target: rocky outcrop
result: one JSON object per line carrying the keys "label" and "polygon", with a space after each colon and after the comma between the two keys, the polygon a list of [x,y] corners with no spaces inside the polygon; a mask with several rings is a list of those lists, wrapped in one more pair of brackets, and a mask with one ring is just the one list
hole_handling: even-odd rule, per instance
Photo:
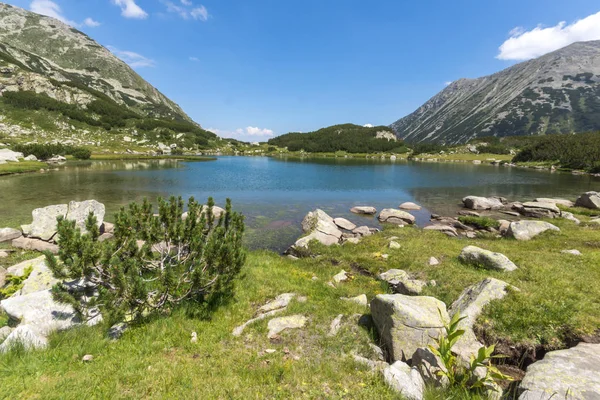
{"label": "rocky outcrop", "polygon": [[389,284],[393,292],[406,295],[417,295],[421,293],[423,289],[427,284],[423,281],[415,279],[412,279],[406,271],[398,269],[392,269],[379,275],[379,279],[383,280]]}
{"label": "rocky outcrop", "polygon": [[502,199],[495,197],[486,197],[472,196],[468,196],[464,198],[463,197],[462,201],[465,207],[469,209],[476,210],[490,210],[499,209],[504,206]]}
{"label": "rocky outcrop", "polygon": [[28,277],[23,283],[22,288],[13,294],[11,297],[21,296],[40,291],[51,289],[59,280],[54,277],[52,271],[47,267],[45,255],[35,259],[26,261],[8,268],[7,273],[14,276],[23,276],[27,270],[32,269]]}
{"label": "rocky outcrop", "polygon": [[463,263],[494,270],[503,271],[515,271],[518,267],[503,254],[489,251],[475,246],[466,246],[458,257]]}
{"label": "rocky outcrop", "polygon": [[592,400],[600,399],[600,344],[581,343],[570,349],[548,352],[543,359],[530,365],[527,369],[526,374],[520,385],[520,393],[519,400],[573,399]]}
{"label": "rocky outcrop", "polygon": [[459,322],[459,328],[465,330],[465,334],[458,340],[453,350],[456,353],[464,360],[468,361],[471,355],[475,355],[479,349],[484,345],[477,340],[473,328],[477,319],[481,314],[484,307],[488,305],[491,301],[501,299],[506,295],[509,284],[500,280],[492,278],[488,278],[466,288],[448,310],[450,315],[458,313],[465,318]]}
{"label": "rocky outcrop", "polygon": [[523,221],[519,221],[511,222],[507,231],[506,235],[514,238],[518,240],[529,240],[538,235],[544,232],[549,230],[554,231],[560,231],[560,229],[554,225],[547,222],[541,221],[529,221],[525,220]]}
{"label": "rocky outcrop", "polygon": [[377,213],[377,209],[375,207],[367,206],[355,206],[357,207],[352,207],[350,210],[352,213],[366,215],[374,215]]}
{"label": "rocky outcrop", "polygon": [[401,361],[397,361],[383,370],[383,373],[385,382],[405,399],[412,400],[422,400],[423,398],[425,387],[425,383],[417,368],[413,367],[412,368],[407,364]]}
{"label": "rocky outcrop", "polygon": [[305,247],[312,240],[316,240],[325,245],[339,244],[341,240],[343,233],[334,222],[333,218],[323,211],[319,209],[309,212],[302,221],[302,227],[304,232],[309,234],[296,242],[296,246]]}
{"label": "rocky outcrop", "polygon": [[22,236],[22,232],[20,230],[11,228],[4,228],[0,229],[0,243],[14,240]]}
{"label": "rocky outcrop", "polygon": [[600,192],[591,191],[583,194],[576,200],[575,205],[581,207],[592,209],[600,209]]}
{"label": "rocky outcrop", "polygon": [[378,220],[383,223],[389,223],[398,225],[413,224],[415,223],[415,217],[409,213],[404,211],[393,209],[384,209],[379,213]]}
{"label": "rocky outcrop", "polygon": [[449,321],[448,315],[445,304],[439,300],[432,297],[422,296],[409,296],[398,294],[382,294],[376,296],[371,303],[371,309],[373,320],[383,342],[392,360],[411,359],[414,353],[418,348],[425,347],[433,343],[434,339],[443,333],[443,328]]}
{"label": "rocky outcrop", "polygon": [[559,208],[554,203],[540,202],[526,202],[520,205],[515,206],[515,209],[521,214],[528,217],[535,218],[556,218],[561,216],[561,212]]}

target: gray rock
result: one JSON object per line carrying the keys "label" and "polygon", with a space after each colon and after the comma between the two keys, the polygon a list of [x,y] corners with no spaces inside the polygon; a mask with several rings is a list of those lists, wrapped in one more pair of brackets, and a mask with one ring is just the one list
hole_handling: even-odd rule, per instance
{"label": "gray rock", "polygon": [[328,246],[341,243],[343,233],[334,222],[333,218],[320,209],[315,210],[310,212],[303,218],[302,227],[304,232],[310,234],[296,241],[294,247],[299,248],[306,248],[311,240],[316,240],[325,245]]}
{"label": "gray rock", "polygon": [[38,161],[37,157],[35,155],[31,154],[24,158],[25,161]]}
{"label": "gray rock", "polygon": [[403,210],[421,210],[422,207],[412,202],[405,202],[400,205],[399,208]]}
{"label": "gray rock", "polygon": [[76,227],[80,229],[82,233],[87,233],[86,225],[86,221],[90,213],[94,214],[97,220],[97,225],[99,228],[102,226],[105,214],[105,205],[94,200],[87,200],[80,202],[72,201],[69,203],[66,218],[69,220],[74,220],[76,223]]}
{"label": "gray rock", "polygon": [[111,327],[108,332],[108,338],[112,340],[119,340],[128,328],[128,324],[121,322],[121,323],[117,323],[112,326]]}
{"label": "gray rock", "polygon": [[259,308],[259,312],[266,312],[287,307],[291,301],[296,295],[295,293],[284,293],[279,295],[272,301],[267,303]]}
{"label": "gray rock", "polygon": [[401,247],[401,245],[397,242],[393,240],[389,242],[388,247],[391,249],[400,249]]}
{"label": "gray rock", "polygon": [[25,272],[28,268],[33,268],[29,276],[23,283],[22,288],[13,294],[12,297],[25,295],[44,290],[52,289],[51,288],[60,281],[54,277],[52,271],[47,267],[45,255],[35,259],[22,262],[7,269],[7,273],[16,276],[23,276]]}
{"label": "gray rock", "polygon": [[353,357],[356,362],[360,364],[364,365],[368,367],[372,370],[382,371],[382,372],[387,368],[389,367],[389,364],[385,362],[381,361],[375,361],[359,355],[353,354]]}
{"label": "gray rock", "polygon": [[391,295],[383,294],[375,297],[371,303],[371,309],[373,320],[392,360],[410,359],[418,348],[426,347],[430,344],[434,343],[434,339],[444,332],[444,327],[450,320],[444,303],[432,297],[422,296],[409,296],[398,294]]}
{"label": "gray rock", "polygon": [[48,343],[47,337],[41,334],[38,330],[31,326],[27,325],[20,325],[11,332],[0,346],[0,353],[6,352],[16,345],[21,344],[26,349],[38,349],[45,348]]}
{"label": "gray rock", "polygon": [[356,228],[351,232],[353,233],[362,236],[368,236],[372,235],[371,229],[367,226],[361,226]]}
{"label": "gray rock", "polygon": [[573,213],[562,211],[561,213],[561,217],[563,218],[571,221],[578,225],[582,222],[581,221],[573,215]]}
{"label": "gray rock", "polygon": [[457,213],[462,216],[467,216],[480,217],[480,213],[474,211],[468,210],[462,210]]}
{"label": "gray rock", "polygon": [[30,225],[30,231],[29,235],[33,237],[48,241],[52,239],[56,233],[57,229],[57,217],[66,217],[68,210],[68,204],[61,204],[59,205],[53,205],[42,208],[39,208],[32,211],[33,222]]}
{"label": "gray rock", "polygon": [[507,236],[512,237],[518,240],[529,240],[538,235],[544,232],[549,230],[556,231],[560,231],[560,229],[554,225],[544,221],[529,221],[525,220],[521,221],[511,222],[509,228],[507,232]]}
{"label": "gray rock", "polygon": [[22,236],[22,232],[19,230],[11,228],[4,228],[0,229],[0,243],[3,242],[11,241],[18,238]]}
{"label": "gray rock", "polygon": [[600,344],[581,343],[570,349],[548,352],[543,359],[530,365],[527,369],[526,374],[520,385],[520,393],[519,400],[573,399],[594,400],[600,399]]}
{"label": "gray rock", "polygon": [[394,293],[397,293],[407,295],[417,295],[421,293],[423,289],[427,284],[423,281],[410,278],[409,274],[403,270],[397,269],[392,269],[379,275],[380,279],[387,282],[391,287]]}
{"label": "gray rock", "polygon": [[0,161],[11,162],[19,162],[19,160],[23,158],[23,153],[13,151],[9,149],[3,148],[5,149],[0,149]]}
{"label": "gray rock", "polygon": [[351,212],[357,214],[369,215],[373,215],[377,213],[377,209],[375,207],[365,206],[357,206],[350,209]]}
{"label": "gray rock", "polygon": [[385,382],[398,393],[408,400],[422,400],[425,388],[425,384],[417,368],[412,368],[407,364],[401,361],[396,361],[395,363],[384,369],[383,373]]}
{"label": "gray rock", "polygon": [[555,218],[560,216],[561,212],[559,208],[553,203],[531,202],[526,202],[521,205],[516,207],[519,213],[525,216],[535,218]]}
{"label": "gray rock", "polygon": [[473,330],[476,320],[482,312],[484,307],[488,305],[491,301],[501,299],[507,294],[507,288],[511,285],[500,280],[492,278],[488,278],[482,281],[468,287],[463,291],[459,297],[451,306],[448,313],[452,315],[459,313],[461,317],[466,317],[459,324],[460,328],[465,330],[465,334],[458,340],[453,350],[456,353],[464,360],[468,361],[471,355],[476,355],[477,351],[484,345],[477,340]]}
{"label": "gray rock", "polygon": [[299,315],[294,315],[290,316],[282,317],[272,319],[269,321],[268,326],[269,331],[267,335],[269,339],[275,338],[278,334],[287,329],[296,329],[305,326],[307,319],[305,316]]}
{"label": "gray rock", "polygon": [[476,210],[489,210],[498,209],[503,207],[503,203],[500,198],[492,197],[466,196],[468,197],[463,198],[462,201],[465,207],[469,209]]}
{"label": "gray rock", "polygon": [[350,301],[358,304],[365,307],[368,305],[368,301],[366,295],[364,294],[362,294],[357,296],[349,298],[343,297],[341,299],[346,301]]}
{"label": "gray rock", "polygon": [[600,209],[600,192],[591,191],[583,194],[576,200],[575,205],[581,207],[592,209]]}
{"label": "gray rock", "polygon": [[259,314],[258,316],[247,321],[241,325],[237,327],[232,331],[232,335],[235,336],[239,336],[242,334],[246,327],[256,322],[264,319],[268,317],[272,316],[285,310],[285,308],[279,308],[281,309],[277,309],[263,313]]}
{"label": "gray rock", "polygon": [[348,280],[347,272],[344,269],[337,274],[333,276],[333,281],[336,283],[344,282],[344,281]]}
{"label": "gray rock", "polygon": [[331,336],[336,336],[340,329],[342,324],[343,314],[340,314],[331,322],[329,331],[328,336],[333,337]]}
{"label": "gray rock", "polygon": [[19,239],[14,239],[11,243],[13,247],[28,250],[38,251],[41,252],[48,251],[54,254],[58,254],[59,249],[57,245],[52,243],[47,242],[42,240],[23,237],[17,238]]}
{"label": "gray rock", "polygon": [[415,217],[409,213],[400,210],[392,209],[383,209],[380,213],[378,217],[379,221],[383,223],[390,223],[399,225],[410,224],[415,224]]}
{"label": "gray rock", "polygon": [[361,238],[357,237],[351,237],[353,238],[349,238],[344,241],[350,243],[354,244],[358,244],[360,242]]}
{"label": "gray rock", "polygon": [[346,219],[342,218],[336,218],[333,220],[335,224],[336,225],[340,228],[350,231],[354,230],[356,227],[356,225],[350,221]]}
{"label": "gray rock", "polygon": [[448,378],[438,373],[447,370],[440,359],[427,348],[418,348],[413,355],[411,365],[418,370],[426,384],[438,387],[447,387],[449,383]]}
{"label": "gray rock", "polygon": [[470,265],[480,266],[489,269],[503,271],[515,271],[518,267],[503,254],[489,251],[475,246],[468,246],[464,248],[458,258],[463,262]]}
{"label": "gray rock", "polygon": [[433,257],[430,257],[428,263],[431,266],[436,266],[440,264],[440,262],[437,258]]}
{"label": "gray rock", "polygon": [[561,253],[566,254],[568,254],[576,256],[581,256],[582,254],[579,250],[573,249],[569,250],[562,250]]}
{"label": "gray rock", "polygon": [[[0,259],[5,258],[7,258],[9,255],[9,253],[5,251],[0,250]],[[3,285],[1,284],[0,284],[1,287]]]}
{"label": "gray rock", "polygon": [[5,327],[0,328],[0,343],[4,341],[12,332],[15,329],[8,326],[3,326]]}
{"label": "gray rock", "polygon": [[458,236],[458,234],[457,230],[453,226],[438,224],[432,224],[434,225],[429,225],[423,228],[425,230],[432,230],[441,232],[449,236],[454,237]]}
{"label": "gray rock", "polygon": [[535,202],[545,203],[549,203],[557,205],[561,205],[567,207],[573,207],[575,203],[571,201],[566,199],[554,198],[537,198],[536,197]]}

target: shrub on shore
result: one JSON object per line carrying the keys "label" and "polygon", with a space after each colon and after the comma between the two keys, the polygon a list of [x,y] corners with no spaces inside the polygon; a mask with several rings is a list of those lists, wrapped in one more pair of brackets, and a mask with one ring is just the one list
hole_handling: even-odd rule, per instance
{"label": "shrub on shore", "polygon": [[58,155],[64,156],[65,155],[71,155],[78,159],[85,160],[91,158],[91,152],[89,149],[81,147],[67,146],[59,143],[57,144],[17,144],[12,146],[13,150],[24,154],[25,156],[32,155],[41,160],[46,160]]}

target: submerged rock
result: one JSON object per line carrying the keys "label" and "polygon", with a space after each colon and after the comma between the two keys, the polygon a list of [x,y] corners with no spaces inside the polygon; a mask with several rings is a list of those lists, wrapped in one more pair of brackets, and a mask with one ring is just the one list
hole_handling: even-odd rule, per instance
{"label": "submerged rock", "polygon": [[371,303],[371,310],[374,323],[392,360],[411,359],[417,348],[426,347],[430,344],[434,343],[434,339],[444,332],[444,327],[450,320],[444,303],[432,297],[422,296],[409,296],[398,294],[382,294],[376,296]]}
{"label": "submerged rock", "polygon": [[468,196],[464,198],[463,197],[462,201],[465,207],[469,209],[476,210],[489,210],[498,209],[503,207],[503,203],[501,199],[496,197],[486,197],[472,196]]}
{"label": "submerged rock", "polygon": [[562,399],[576,399],[595,400],[600,398],[600,344],[581,343],[570,349],[548,352],[543,359],[532,364],[528,368],[525,376],[520,385],[520,393],[519,400]]}
{"label": "submerged rock", "polygon": [[538,235],[548,230],[556,231],[560,231],[560,229],[554,225],[544,221],[529,221],[525,220],[521,221],[511,222],[507,232],[507,236],[512,237],[518,240],[529,240]]}
{"label": "submerged rock", "polygon": [[484,267],[484,268],[502,271],[515,271],[518,267],[503,254],[490,251],[474,246],[468,246],[464,248],[459,256],[459,259],[466,264]]}
{"label": "submerged rock", "polygon": [[412,202],[405,202],[400,205],[399,208],[403,210],[421,210],[422,207]]}

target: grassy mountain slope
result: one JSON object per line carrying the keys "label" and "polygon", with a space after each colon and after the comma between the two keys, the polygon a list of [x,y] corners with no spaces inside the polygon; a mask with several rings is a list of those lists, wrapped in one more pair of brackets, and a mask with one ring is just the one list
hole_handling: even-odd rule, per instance
{"label": "grassy mountain slope", "polygon": [[398,141],[389,128],[383,126],[371,127],[365,127],[352,124],[342,124],[323,128],[313,132],[305,133],[289,133],[269,140],[268,143],[273,146],[286,147],[289,151],[324,152],[328,152],[345,151],[351,153],[361,153],[390,151],[395,150],[399,152],[404,152],[403,143]]}
{"label": "grassy mountain slope", "polygon": [[413,113],[395,122],[391,126],[399,137],[409,142],[425,142],[464,143],[476,137],[489,136],[537,135],[563,133],[579,133],[600,129],[600,41],[576,43],[533,60],[521,63],[489,76],[476,79],[461,79],[452,83]]}

